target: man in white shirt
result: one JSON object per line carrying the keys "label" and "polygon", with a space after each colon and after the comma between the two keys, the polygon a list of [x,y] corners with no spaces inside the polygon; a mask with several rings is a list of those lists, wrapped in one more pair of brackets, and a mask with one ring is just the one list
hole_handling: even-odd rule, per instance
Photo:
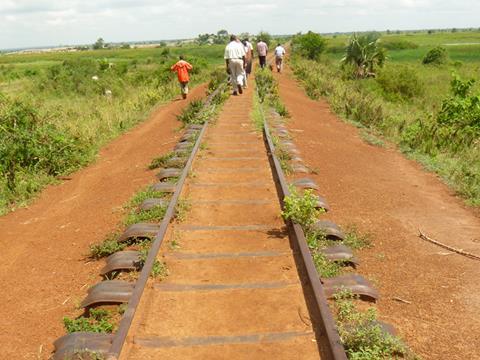
{"label": "man in white shirt", "polygon": [[246,55],[245,49],[242,43],[239,41],[237,36],[231,34],[230,41],[225,50],[224,58],[226,62],[227,71],[230,75],[230,78],[233,89],[233,95],[238,95],[238,93],[242,94],[243,92],[242,88],[244,76],[245,57]]}
{"label": "man in white shirt", "polygon": [[283,65],[283,58],[286,53],[286,52],[283,46],[280,45],[282,44],[278,44],[274,51],[275,55],[275,59],[277,70],[277,72],[281,72]]}

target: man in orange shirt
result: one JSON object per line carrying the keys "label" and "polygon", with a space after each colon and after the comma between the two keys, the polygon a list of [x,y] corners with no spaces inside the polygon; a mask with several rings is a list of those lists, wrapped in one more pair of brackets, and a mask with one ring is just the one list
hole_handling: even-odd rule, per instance
{"label": "man in orange shirt", "polygon": [[172,71],[177,72],[178,78],[181,88],[182,95],[183,99],[187,98],[188,91],[189,75],[188,71],[193,69],[192,65],[186,61],[185,61],[183,56],[180,56],[180,60],[170,68]]}

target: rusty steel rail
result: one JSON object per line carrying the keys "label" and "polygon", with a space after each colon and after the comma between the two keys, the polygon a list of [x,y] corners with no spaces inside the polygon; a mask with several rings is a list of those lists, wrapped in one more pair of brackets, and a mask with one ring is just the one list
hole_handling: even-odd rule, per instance
{"label": "rusty steel rail", "polygon": [[[138,279],[124,314],[121,320],[117,331],[114,336],[112,343],[106,357],[109,360],[116,360],[119,358],[128,335],[131,325],[156,259],[169,225],[175,214],[175,209],[187,177],[199,148],[209,123],[207,120],[203,126],[196,141],[188,160],[176,185],[175,191],[171,199],[163,219],[160,224],[159,230],[153,241],[140,275]],[[226,83],[222,84],[203,101],[204,106],[208,106],[216,95],[225,88]]]}
{"label": "rusty steel rail", "polygon": [[135,287],[124,314],[121,320],[117,331],[114,337],[109,351],[107,355],[108,360],[118,359],[125,343],[129,331],[137,308],[139,304],[160,248],[162,244],[169,225],[175,214],[176,207],[185,182],[196,154],[200,146],[203,137],[208,125],[207,121],[202,128],[187,162],[177,183],[176,189],[171,199],[162,222],[160,224],[160,228],[152,244],[138,280],[135,284]]}
{"label": "rusty steel rail", "polygon": [[[293,239],[297,245],[307,273],[308,280],[311,285],[315,299],[315,304],[322,320],[325,333],[328,341],[331,358],[335,360],[347,360],[347,356],[336,327],[334,318],[329,308],[324,289],[314,263],[308,246],[306,240],[304,232],[301,226],[287,219],[285,224],[290,228]],[[278,159],[275,154],[275,146],[272,139],[268,124],[262,110],[263,123],[263,132],[267,148],[268,155],[271,159],[273,163],[273,167],[272,171],[279,185],[279,193],[281,205],[283,210],[284,204],[284,197],[290,195],[287,181]]]}

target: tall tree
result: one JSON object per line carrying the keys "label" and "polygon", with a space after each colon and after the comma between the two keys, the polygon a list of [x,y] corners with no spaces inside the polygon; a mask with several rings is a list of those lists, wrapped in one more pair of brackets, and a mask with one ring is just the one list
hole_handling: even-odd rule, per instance
{"label": "tall tree", "polygon": [[105,47],[105,43],[104,39],[100,37],[101,38],[98,38],[96,42],[92,46],[94,50],[103,49]]}

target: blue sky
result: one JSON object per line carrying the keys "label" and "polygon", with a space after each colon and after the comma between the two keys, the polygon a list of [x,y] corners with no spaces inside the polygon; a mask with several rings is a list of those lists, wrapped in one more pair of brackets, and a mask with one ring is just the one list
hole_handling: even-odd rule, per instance
{"label": "blue sky", "polygon": [[221,1],[211,0],[162,1],[154,0],[59,0],[0,0],[0,48],[8,48],[70,44],[90,44],[101,36],[108,42],[160,39],[193,38],[200,33],[215,32],[221,28],[233,33],[240,32],[256,33],[262,29],[275,34],[295,33],[301,31],[331,32],[358,31],[368,30],[479,27],[480,2],[471,0],[341,0],[337,1],[317,0],[290,1],[280,0],[244,0],[240,1],[226,0]]}

